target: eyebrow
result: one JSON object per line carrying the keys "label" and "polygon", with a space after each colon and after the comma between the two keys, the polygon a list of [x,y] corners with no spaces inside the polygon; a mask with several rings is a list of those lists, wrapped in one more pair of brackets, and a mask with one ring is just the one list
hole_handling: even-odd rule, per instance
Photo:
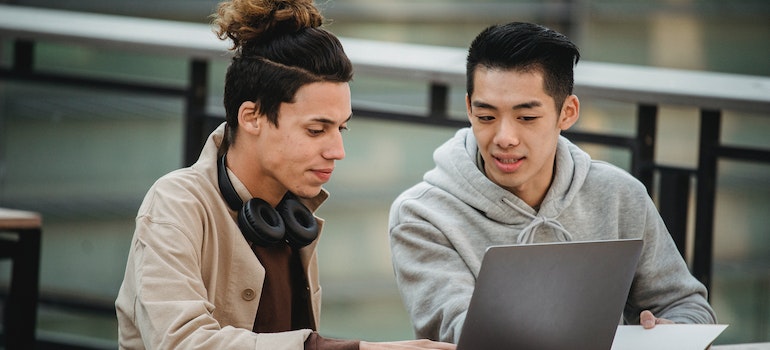
{"label": "eyebrow", "polygon": [[490,104],[480,101],[472,101],[471,106],[474,107],[482,108],[487,109],[497,110],[497,107],[494,106]]}
{"label": "eyebrow", "polygon": [[[530,109],[543,106],[543,105],[540,101],[535,100],[527,102],[521,103],[513,106],[512,110]],[[497,107],[487,103],[480,101],[473,101],[471,106],[482,108],[495,110],[499,109]]]}
{"label": "eyebrow", "polygon": [[539,101],[534,100],[536,101],[531,101],[515,105],[513,108],[515,110],[526,109],[530,109],[538,107],[542,107],[544,105]]}
{"label": "eyebrow", "polygon": [[[336,122],[330,119],[326,118],[319,118],[321,117],[312,119],[312,121],[317,122],[324,124],[328,124],[332,125],[336,124]],[[353,115],[351,114],[342,124],[346,123],[350,121]]]}

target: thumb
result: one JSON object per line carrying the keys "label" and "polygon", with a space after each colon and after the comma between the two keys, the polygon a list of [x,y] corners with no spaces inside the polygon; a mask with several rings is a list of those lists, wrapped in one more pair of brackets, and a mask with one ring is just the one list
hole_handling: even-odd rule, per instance
{"label": "thumb", "polygon": [[645,310],[641,312],[640,317],[640,323],[643,327],[645,329],[649,329],[654,327],[656,323],[656,321],[655,317],[652,313],[652,312],[648,310]]}

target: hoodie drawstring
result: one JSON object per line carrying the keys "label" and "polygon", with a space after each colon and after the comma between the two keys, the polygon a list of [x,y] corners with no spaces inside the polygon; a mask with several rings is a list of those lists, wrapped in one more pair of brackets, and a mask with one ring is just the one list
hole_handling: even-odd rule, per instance
{"label": "hoodie drawstring", "polygon": [[529,244],[534,243],[536,228],[540,226],[549,226],[555,229],[561,234],[559,238],[562,241],[573,241],[573,236],[554,218],[550,218],[539,215],[536,216],[529,213],[518,207],[507,198],[501,199],[508,205],[523,215],[533,220],[525,227],[521,231],[517,239],[517,244]]}

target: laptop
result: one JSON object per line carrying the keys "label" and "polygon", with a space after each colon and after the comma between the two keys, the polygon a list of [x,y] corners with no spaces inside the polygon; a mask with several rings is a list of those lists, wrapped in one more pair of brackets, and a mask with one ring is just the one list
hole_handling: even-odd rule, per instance
{"label": "laptop", "polygon": [[521,245],[492,246],[485,252],[480,271],[457,346],[458,350],[532,349],[547,350],[555,349],[590,350],[611,349],[615,333],[621,318],[642,248],[642,239],[550,243]]}

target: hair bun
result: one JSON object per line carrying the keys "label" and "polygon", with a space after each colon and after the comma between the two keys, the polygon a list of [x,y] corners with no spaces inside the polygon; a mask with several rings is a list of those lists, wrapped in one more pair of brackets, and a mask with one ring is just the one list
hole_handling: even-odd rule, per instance
{"label": "hair bun", "polygon": [[213,23],[215,27],[215,31],[220,39],[230,38],[233,42],[233,49],[250,45],[255,45],[281,35],[293,33],[305,28],[322,26],[323,17],[315,6],[312,0],[231,0],[219,3]]}

